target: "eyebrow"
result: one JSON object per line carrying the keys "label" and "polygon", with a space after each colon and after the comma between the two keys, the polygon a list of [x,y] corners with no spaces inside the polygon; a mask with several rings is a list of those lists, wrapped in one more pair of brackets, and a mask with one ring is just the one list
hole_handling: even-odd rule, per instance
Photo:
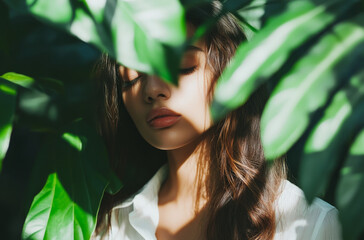
{"label": "eyebrow", "polygon": [[199,51],[203,52],[204,51],[200,48],[196,46],[190,45],[188,45],[186,51]]}

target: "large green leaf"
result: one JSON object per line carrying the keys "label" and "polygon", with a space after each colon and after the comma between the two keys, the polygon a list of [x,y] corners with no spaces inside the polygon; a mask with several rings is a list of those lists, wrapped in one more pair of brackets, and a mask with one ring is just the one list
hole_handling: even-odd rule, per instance
{"label": "large green leaf", "polygon": [[272,76],[277,70],[281,68],[290,55],[293,50],[320,32],[335,20],[335,16],[345,12],[352,2],[348,2],[345,6],[335,4],[336,1],[327,1],[321,5],[317,5],[310,1],[290,1],[285,12],[272,18],[267,24],[250,42],[244,43],[238,48],[236,55],[229,66],[225,70],[219,79],[215,92],[214,101],[212,105],[212,114],[215,119],[222,117],[229,111],[238,107],[243,104],[257,87]]}
{"label": "large green leaf", "polygon": [[7,152],[9,145],[13,122],[16,104],[16,95],[17,91],[16,87],[8,83],[0,78],[0,172],[2,169],[2,163],[5,156]]}
{"label": "large green leaf", "polygon": [[[46,184],[40,193],[35,197],[30,210],[24,226],[24,230],[23,239],[89,239],[90,234],[83,236],[82,231],[90,232],[91,231],[88,226],[91,225],[94,220],[91,215],[86,212],[76,204],[74,202],[69,195],[60,182],[57,173],[49,174]],[[59,227],[59,234],[56,234],[55,230]],[[65,228],[64,222],[71,227]]]}
{"label": "large green leaf", "polygon": [[108,185],[112,184],[112,188],[114,192],[121,188],[120,183],[108,166],[106,150],[101,140],[91,128],[84,128],[79,124],[77,129],[63,134],[62,137],[53,137],[47,140],[40,155],[42,165],[37,168],[44,168],[43,164],[54,166],[49,174],[46,184],[41,191],[34,199],[26,219],[23,230],[23,239],[89,239],[95,227],[97,214],[101,199],[105,190]]}
{"label": "large green leaf", "polygon": [[15,9],[22,11],[28,11],[39,19],[44,22],[53,24],[60,28],[65,30],[84,41],[95,45],[100,49],[108,53],[123,64],[131,68],[147,73],[159,75],[165,79],[171,81],[176,79],[179,66],[179,61],[183,50],[179,47],[184,43],[186,31],[183,8],[178,0],[163,0],[151,1],[147,0],[125,1],[109,0],[111,1],[97,1],[85,0],[81,1],[57,0],[51,1],[45,0],[13,1],[7,0],[6,2]]}
{"label": "large green leaf", "polygon": [[352,77],[349,85],[336,94],[332,102],[326,110],[324,115],[310,134],[304,148],[304,154],[301,159],[298,180],[300,186],[304,191],[307,199],[311,201],[319,194],[323,194],[326,190],[335,168],[345,155],[347,150],[347,145],[355,135],[357,133],[357,129],[363,126],[362,118],[364,115],[364,71]]}
{"label": "large green leaf", "polygon": [[179,67],[179,59],[182,54],[182,50],[177,48],[174,52],[169,46],[181,46],[185,39],[185,28],[182,8],[177,0],[160,0],[156,1],[140,0],[138,1],[117,1],[117,5],[115,15],[111,23],[112,38],[114,42],[117,59],[122,63],[129,67],[153,74],[157,74],[166,80],[173,80],[177,82],[176,78]]}
{"label": "large green leaf", "polygon": [[355,240],[359,238],[364,229],[364,223],[362,215],[362,208],[364,200],[364,129],[358,135],[350,149],[346,162],[341,171],[336,194],[336,202],[340,212],[340,219],[343,226],[343,235],[345,240]]}
{"label": "large green leaf", "polygon": [[267,158],[272,159],[285,153],[297,140],[303,133],[310,121],[310,115],[315,111],[326,103],[331,91],[339,84],[341,79],[347,77],[346,74],[351,65],[347,64],[339,64],[342,60],[346,58],[346,63],[348,55],[352,59],[356,59],[358,54],[364,49],[357,49],[360,44],[364,44],[364,29],[360,24],[364,23],[364,15],[359,18],[359,23],[347,22],[343,22],[338,25],[329,33],[321,39],[307,55],[298,62],[292,70],[281,80],[271,96],[264,111],[262,118],[262,140],[265,153]]}

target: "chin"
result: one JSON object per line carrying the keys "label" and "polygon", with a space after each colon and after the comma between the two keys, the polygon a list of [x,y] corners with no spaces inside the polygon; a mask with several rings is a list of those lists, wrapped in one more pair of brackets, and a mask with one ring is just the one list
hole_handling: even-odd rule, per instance
{"label": "chin", "polygon": [[191,143],[195,143],[199,136],[198,134],[193,134],[193,136],[186,136],[186,132],[183,137],[182,134],[166,134],[170,136],[160,136],[157,138],[148,138],[146,135],[144,138],[150,145],[158,149],[163,150],[174,150],[179,149],[191,144]]}

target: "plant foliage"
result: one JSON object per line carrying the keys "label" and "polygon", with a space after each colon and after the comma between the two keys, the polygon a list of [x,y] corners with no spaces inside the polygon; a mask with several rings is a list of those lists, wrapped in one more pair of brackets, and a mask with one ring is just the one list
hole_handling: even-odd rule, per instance
{"label": "plant foliage", "polygon": [[[11,138],[12,129],[20,126],[45,134],[34,167],[35,174],[32,184],[41,186],[32,196],[33,200],[23,228],[23,239],[89,239],[95,227],[97,213],[104,190],[116,192],[122,185],[109,168],[105,147],[92,124],[94,108],[92,84],[88,79],[93,64],[102,51],[108,54],[122,64],[142,72],[158,75],[168,82],[177,83],[177,74],[181,56],[187,43],[184,15],[186,9],[210,1],[144,0],[127,1],[117,0],[53,0],[5,0],[1,4],[0,30],[7,35],[0,42],[1,55],[0,80],[0,170],[4,159],[10,161],[6,156]],[[297,183],[304,191],[309,203],[317,196],[323,197],[338,206],[343,227],[344,239],[360,239],[364,229],[363,211],[364,159],[364,74],[362,64],[364,60],[364,2],[360,0],[339,1],[307,0],[276,1],[272,0],[227,0],[222,2],[221,16],[228,12],[234,14],[249,35],[249,41],[240,44],[235,56],[218,81],[211,110],[213,117],[217,120],[244,103],[255,90],[263,85],[267,86],[270,96],[262,116],[261,133],[265,153],[268,160],[287,154],[297,169]],[[211,19],[197,31],[197,36],[202,35],[217,19]]]}

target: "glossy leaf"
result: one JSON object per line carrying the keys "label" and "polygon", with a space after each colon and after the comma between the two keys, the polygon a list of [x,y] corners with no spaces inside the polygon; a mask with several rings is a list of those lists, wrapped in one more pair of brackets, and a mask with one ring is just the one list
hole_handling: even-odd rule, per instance
{"label": "glossy leaf", "polygon": [[[23,239],[89,239],[95,227],[97,213],[103,193],[111,181],[113,182],[114,190],[120,189],[121,185],[108,166],[106,151],[101,140],[92,129],[80,127],[81,130],[72,131],[68,136],[72,135],[72,142],[70,137],[60,137],[48,139],[40,155],[43,159],[41,162],[54,165],[54,171],[49,174],[46,184],[41,191],[34,199],[23,228]],[[75,147],[74,140],[82,140],[82,151]]]}
{"label": "glossy leaf", "polygon": [[[76,204],[72,200],[67,192],[62,185],[57,174],[54,173],[49,175],[46,184],[40,193],[35,197],[25,223],[24,230],[23,239],[88,239],[90,235],[83,236],[81,232],[86,231],[90,232],[88,225],[91,225],[94,220],[91,215],[86,212]],[[65,222],[72,227],[65,230],[62,222]],[[55,231],[58,228],[62,233],[57,235]]]}
{"label": "glossy leaf", "polygon": [[140,0],[138,1],[117,1],[117,5],[115,15],[111,23],[112,37],[114,42],[117,59],[122,63],[128,67],[152,74],[156,74],[167,80],[177,82],[174,78],[177,74],[179,67],[179,59],[182,53],[180,48],[173,50],[170,46],[181,46],[185,39],[185,29],[182,9],[177,0],[162,0],[156,1]]}
{"label": "glossy leaf", "polygon": [[20,11],[28,11],[39,19],[44,22],[53,24],[86,42],[96,45],[100,50],[105,51],[115,58],[121,63],[131,68],[151,74],[156,74],[167,80],[176,82],[176,78],[179,66],[179,62],[182,52],[180,46],[184,43],[186,31],[183,8],[178,0],[161,0],[151,1],[147,0],[125,1],[110,0],[98,1],[88,0],[80,1],[58,0],[51,1],[45,0],[23,1],[14,1],[7,0],[7,4]]}
{"label": "glossy leaf", "polygon": [[337,189],[336,196],[337,207],[340,209],[340,219],[343,226],[343,238],[347,240],[355,240],[359,238],[364,229],[364,223],[361,210],[363,205],[364,199],[364,130],[362,130],[356,138],[351,147],[345,164],[341,170],[340,177]]}
{"label": "glossy leaf", "polygon": [[15,112],[16,104],[16,87],[0,79],[0,172],[2,169],[2,163],[4,159],[8,149],[11,135],[14,116]]}
{"label": "glossy leaf", "polygon": [[[226,113],[242,105],[257,87],[270,78],[286,61],[293,50],[322,30],[335,20],[335,16],[333,12],[328,11],[336,1],[327,1],[321,5],[317,5],[309,1],[290,1],[285,12],[271,19],[263,29],[249,42],[241,44],[237,50],[236,54],[230,65],[227,67],[219,79],[216,87],[212,109],[212,114],[215,120],[226,115]],[[336,14],[346,10],[346,7],[351,3],[348,3],[345,8],[335,6]]]}
{"label": "glossy leaf", "polygon": [[34,83],[34,79],[28,76],[21,74],[12,72],[8,72],[8,73],[3,74],[0,78],[2,78],[20,86],[27,88],[31,87]]}
{"label": "glossy leaf", "polygon": [[77,136],[73,134],[69,133],[64,133],[62,136],[62,138],[78,151],[81,151],[83,146],[81,139]]}
{"label": "glossy leaf", "polygon": [[252,39],[253,36],[262,28],[263,24],[264,17],[265,17],[268,11],[267,10],[271,8],[275,8],[277,7],[284,8],[286,3],[287,2],[280,2],[272,0],[253,0],[250,4],[242,8],[237,11],[237,15],[242,24],[244,31],[244,32],[247,36],[248,40]]}
{"label": "glossy leaf", "polygon": [[312,131],[306,143],[304,150],[304,154],[301,161],[299,174],[298,178],[299,184],[304,191],[307,199],[310,201],[317,195],[325,192],[334,171],[338,164],[345,155],[346,151],[346,143],[350,141],[357,132],[358,128],[363,125],[362,120],[362,116],[364,116],[364,72],[353,77],[347,87],[336,94],[331,104],[326,110],[324,115],[320,121]]}
{"label": "glossy leaf", "polygon": [[265,153],[267,158],[272,159],[284,154],[299,138],[303,133],[307,127],[310,121],[310,115],[325,104],[330,94],[344,76],[350,66],[344,67],[339,63],[348,56],[352,56],[352,60],[356,58],[357,51],[356,47],[364,43],[364,29],[360,24],[364,23],[364,18],[359,17],[359,23],[347,22],[341,23],[319,41],[308,54],[297,63],[292,70],[281,80],[271,96],[264,111],[262,118],[262,140]]}

